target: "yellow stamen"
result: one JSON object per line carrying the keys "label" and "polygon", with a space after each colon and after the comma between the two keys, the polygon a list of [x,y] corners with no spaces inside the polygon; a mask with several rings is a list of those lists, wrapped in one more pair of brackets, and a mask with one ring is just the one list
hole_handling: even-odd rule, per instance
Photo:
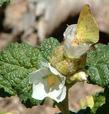
{"label": "yellow stamen", "polygon": [[59,80],[57,76],[51,75],[50,74],[47,78],[47,82],[49,87],[51,87],[55,85]]}

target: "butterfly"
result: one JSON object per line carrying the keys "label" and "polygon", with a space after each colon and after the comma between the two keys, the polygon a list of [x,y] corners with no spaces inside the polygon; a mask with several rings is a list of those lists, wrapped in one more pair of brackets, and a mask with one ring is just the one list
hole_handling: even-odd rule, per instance
{"label": "butterfly", "polygon": [[88,51],[91,45],[98,42],[99,38],[99,31],[97,23],[89,7],[89,5],[85,5],[82,9],[80,13],[80,14],[77,24],[75,24],[68,26],[65,32],[64,33],[65,44],[64,47],[65,55],[70,58],[78,58],[82,55]]}
{"label": "butterfly", "polygon": [[98,25],[95,19],[95,18],[92,13],[90,9],[89,5],[85,5],[81,11],[80,14],[77,24],[76,37],[79,42],[86,43],[94,43],[98,42],[99,38],[99,30]]}

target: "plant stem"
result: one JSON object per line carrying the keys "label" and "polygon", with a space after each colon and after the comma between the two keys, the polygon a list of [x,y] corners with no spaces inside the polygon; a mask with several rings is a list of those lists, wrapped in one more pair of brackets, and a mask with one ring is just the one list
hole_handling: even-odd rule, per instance
{"label": "plant stem", "polygon": [[58,108],[61,110],[62,114],[69,114],[69,110],[68,97],[68,88],[66,92],[66,97],[61,103],[57,103]]}

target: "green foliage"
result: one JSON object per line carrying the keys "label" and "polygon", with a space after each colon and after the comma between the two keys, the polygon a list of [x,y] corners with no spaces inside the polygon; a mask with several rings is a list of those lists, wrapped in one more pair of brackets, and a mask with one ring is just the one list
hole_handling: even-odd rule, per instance
{"label": "green foliage", "polygon": [[86,66],[88,67],[87,71],[89,75],[92,82],[101,86],[104,87],[108,86],[109,82],[109,45],[100,44],[96,44],[98,45],[95,45],[95,49],[90,51],[89,53],[88,51],[87,57],[87,61]]}
{"label": "green foliage", "polygon": [[97,109],[96,114],[109,114],[109,87],[105,87],[104,93],[105,99],[105,103]]}
{"label": "green foliage", "polygon": [[5,88],[3,89],[11,95],[18,95],[24,103],[25,102],[28,100],[32,101],[32,103],[34,103],[32,98],[31,97],[31,85],[29,85],[28,76],[28,74],[34,70],[38,69],[38,67],[43,58],[40,52],[37,48],[34,48],[26,44],[21,44],[16,43],[12,44],[8,47],[2,51],[0,53],[0,88]]}
{"label": "green foliage", "polygon": [[105,102],[105,96],[104,96],[100,94],[96,95],[94,97],[94,106],[91,111],[91,114],[96,114],[97,109],[102,106]]}
{"label": "green foliage", "polygon": [[[21,43],[23,44],[14,43],[10,45],[2,51],[0,53],[0,90],[4,89],[4,91],[10,95],[18,95],[23,103],[25,104],[26,102],[26,106],[34,105],[37,103],[35,102],[39,103],[40,101],[39,102],[33,99],[31,96],[32,92],[32,88],[30,84],[29,85],[29,80],[28,75],[33,71],[35,71],[40,68],[40,63],[46,59],[44,58],[49,58],[50,54],[54,48],[58,45],[59,45],[59,43],[56,39],[50,38],[51,39],[46,39],[41,46],[41,48],[33,48],[32,46],[25,44]],[[41,52],[43,52],[44,50],[44,53]],[[47,49],[48,47],[48,51]],[[50,45],[51,44],[53,45]],[[44,49],[45,47],[45,50]]]}
{"label": "green foliage", "polygon": [[43,41],[40,48],[41,52],[43,56],[46,60],[49,60],[50,56],[52,53],[53,49],[59,46],[60,44],[57,39],[56,39],[52,37],[51,37],[48,39]]}
{"label": "green foliage", "polygon": [[8,4],[10,1],[11,0],[0,0],[0,6]]}

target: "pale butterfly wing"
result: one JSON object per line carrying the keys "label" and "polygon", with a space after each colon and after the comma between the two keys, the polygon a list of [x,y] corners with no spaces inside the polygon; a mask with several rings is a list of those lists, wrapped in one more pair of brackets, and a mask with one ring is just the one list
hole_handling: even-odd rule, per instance
{"label": "pale butterfly wing", "polygon": [[70,41],[71,42],[75,37],[76,30],[77,28],[77,24],[71,24],[73,25],[68,25],[68,26],[65,31],[63,35],[65,40]]}
{"label": "pale butterfly wing", "polygon": [[71,45],[65,45],[64,51],[66,56],[68,56],[70,58],[78,58],[82,55],[88,51],[91,45],[89,44],[80,44],[76,47],[72,47]]}
{"label": "pale butterfly wing", "polygon": [[76,34],[76,38],[77,38],[79,42],[88,43],[94,43],[98,42],[99,38],[99,31],[97,23],[93,15],[90,10],[89,6],[87,5],[85,5],[80,13],[80,15],[78,21]]}

